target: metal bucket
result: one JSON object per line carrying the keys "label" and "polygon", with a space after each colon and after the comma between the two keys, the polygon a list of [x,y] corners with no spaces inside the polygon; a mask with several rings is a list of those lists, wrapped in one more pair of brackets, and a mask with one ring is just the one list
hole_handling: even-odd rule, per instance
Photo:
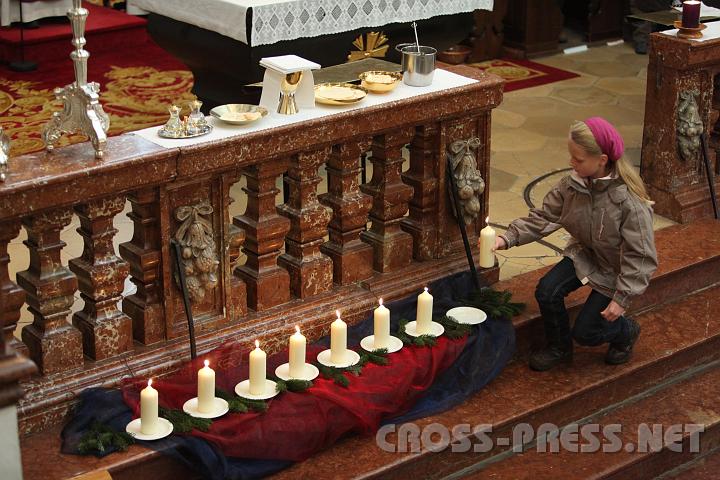
{"label": "metal bucket", "polygon": [[412,43],[408,43],[396,45],[396,50],[400,52],[402,56],[402,62],[403,82],[408,85],[413,86],[429,86],[432,82],[435,66],[437,50],[435,48],[427,46],[418,46]]}

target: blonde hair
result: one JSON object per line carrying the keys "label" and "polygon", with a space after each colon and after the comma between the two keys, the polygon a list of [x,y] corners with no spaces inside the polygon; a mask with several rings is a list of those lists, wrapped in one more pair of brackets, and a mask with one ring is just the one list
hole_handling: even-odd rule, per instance
{"label": "blonde hair", "polygon": [[[649,195],[642,179],[625,157],[623,155],[615,161],[608,159],[609,169],[616,171],[631,192],[637,197],[650,205],[654,204]],[[594,155],[599,155],[603,153],[588,125],[580,121],[576,121],[571,125],[570,132],[570,139],[589,154]]]}

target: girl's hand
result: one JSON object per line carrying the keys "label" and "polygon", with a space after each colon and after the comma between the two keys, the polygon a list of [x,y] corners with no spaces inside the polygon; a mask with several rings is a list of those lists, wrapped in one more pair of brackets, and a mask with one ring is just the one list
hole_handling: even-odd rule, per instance
{"label": "girl's hand", "polygon": [[614,301],[611,301],[606,309],[601,312],[601,316],[602,316],[608,321],[613,323],[616,319],[625,314],[625,309],[618,304]]}
{"label": "girl's hand", "polygon": [[496,237],[495,245],[493,249],[493,251],[499,250],[503,250],[507,248],[507,244],[504,238],[500,236]]}

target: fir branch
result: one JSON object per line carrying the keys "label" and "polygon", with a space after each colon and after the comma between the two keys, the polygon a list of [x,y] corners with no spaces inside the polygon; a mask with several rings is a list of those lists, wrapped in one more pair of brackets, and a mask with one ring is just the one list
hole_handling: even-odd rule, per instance
{"label": "fir branch", "polygon": [[212,420],[210,419],[194,417],[180,410],[172,409],[168,409],[161,407],[159,409],[159,415],[172,423],[174,433],[187,433],[194,429],[207,432],[212,424]]}
{"label": "fir branch", "polygon": [[246,413],[250,411],[262,413],[268,409],[267,402],[263,400],[254,400],[243,398],[220,389],[216,389],[216,397],[221,398],[227,401],[229,405],[229,411],[233,413]]}
{"label": "fir branch", "polygon": [[412,345],[422,347],[430,347],[435,346],[437,342],[437,338],[433,335],[425,334],[415,337],[408,335],[405,330],[409,320],[403,318],[399,320],[398,329],[395,335],[398,338],[406,345]]}
{"label": "fir branch", "polygon": [[434,321],[440,324],[444,327],[445,332],[444,332],[447,337],[453,339],[457,339],[462,338],[469,334],[471,330],[471,326],[469,325],[459,323],[454,319],[446,315],[444,316],[435,318]]}
{"label": "fir branch", "polygon": [[486,312],[489,316],[502,318],[508,320],[522,312],[526,306],[524,303],[512,302],[512,294],[508,291],[497,291],[488,287],[474,291],[469,298],[462,302],[467,305],[478,308]]}
{"label": "fir branch", "polygon": [[94,421],[89,430],[85,432],[81,438],[77,448],[79,453],[84,455],[97,453],[102,454],[106,452],[109,448],[114,448],[120,451],[125,451],[131,444],[135,443],[134,437],[126,432],[119,432],[104,424]]}
{"label": "fir branch", "polygon": [[302,392],[312,387],[314,382],[308,380],[294,379],[284,380],[279,378],[275,376],[271,376],[272,380],[276,382],[276,391],[282,393],[287,391],[294,392]]}
{"label": "fir branch", "polygon": [[342,369],[334,367],[327,366],[319,363],[319,362],[315,364],[319,370],[321,375],[326,378],[334,381],[338,385],[345,387],[349,386],[349,380],[344,374],[347,369]]}

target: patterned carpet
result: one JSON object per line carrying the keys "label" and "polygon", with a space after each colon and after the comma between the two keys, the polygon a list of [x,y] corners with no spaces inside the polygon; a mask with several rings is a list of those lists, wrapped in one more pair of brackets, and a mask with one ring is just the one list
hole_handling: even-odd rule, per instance
{"label": "patterned carpet", "polygon": [[578,77],[578,74],[527,60],[511,59],[499,59],[476,63],[468,64],[471,66],[499,76],[506,80],[505,91],[507,92],[551,83],[572,78]]}

